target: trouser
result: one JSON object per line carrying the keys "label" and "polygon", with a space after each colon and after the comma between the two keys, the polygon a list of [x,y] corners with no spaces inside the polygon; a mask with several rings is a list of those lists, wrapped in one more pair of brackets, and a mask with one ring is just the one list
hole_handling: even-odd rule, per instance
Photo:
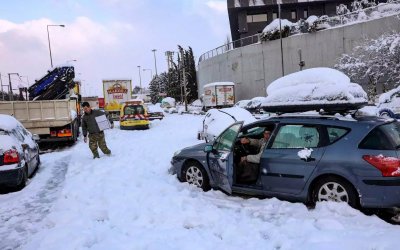
{"label": "trouser", "polygon": [[99,155],[97,148],[99,147],[104,154],[111,154],[110,148],[109,150],[106,144],[104,132],[99,132],[101,133],[95,133],[89,134],[89,147],[93,154],[94,159],[95,158],[100,156]]}
{"label": "trouser", "polygon": [[241,161],[238,165],[238,180],[244,182],[253,182],[257,180],[258,179],[259,169],[259,164],[255,163],[252,163],[245,160],[246,161]]}

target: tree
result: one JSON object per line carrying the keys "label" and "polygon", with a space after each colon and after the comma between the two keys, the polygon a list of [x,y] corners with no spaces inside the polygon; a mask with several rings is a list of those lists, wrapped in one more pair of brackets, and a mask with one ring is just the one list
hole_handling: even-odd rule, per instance
{"label": "tree", "polygon": [[133,94],[136,94],[140,93],[140,89],[141,90],[139,86],[135,86],[132,91],[133,91]]}
{"label": "tree", "polygon": [[374,100],[377,94],[377,85],[382,83],[382,89],[384,93],[391,87],[397,87],[400,83],[400,33],[388,33],[390,34],[385,34],[375,39],[366,39],[358,46],[354,48],[351,54],[344,54],[338,59],[338,63],[334,66],[348,75],[354,81],[367,79],[368,83],[367,91],[370,100]]}

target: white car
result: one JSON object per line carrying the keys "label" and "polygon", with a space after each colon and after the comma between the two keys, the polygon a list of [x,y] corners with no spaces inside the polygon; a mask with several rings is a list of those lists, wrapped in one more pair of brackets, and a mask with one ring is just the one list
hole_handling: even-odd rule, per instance
{"label": "white car", "polygon": [[399,119],[400,117],[400,86],[380,95],[379,100],[379,102],[377,106],[378,115],[380,116],[394,118]]}
{"label": "white car", "polygon": [[39,166],[40,164],[39,147],[35,140],[39,140],[39,135],[33,135],[24,128],[23,125],[12,116],[0,114],[0,184],[3,185],[13,187],[17,187],[17,189],[22,189],[26,185],[28,177],[30,177]]}
{"label": "white car", "polygon": [[232,124],[238,121],[244,121],[244,124],[248,124],[257,121],[250,112],[242,108],[236,107],[231,108],[215,109],[210,109],[206,114],[202,124],[201,128],[198,133],[198,140],[204,140],[207,142],[214,140],[219,134]]}

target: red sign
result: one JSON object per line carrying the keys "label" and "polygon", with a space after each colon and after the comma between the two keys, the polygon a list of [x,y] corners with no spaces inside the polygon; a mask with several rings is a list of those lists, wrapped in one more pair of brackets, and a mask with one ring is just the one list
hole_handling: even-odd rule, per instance
{"label": "red sign", "polygon": [[[128,89],[123,87],[121,84],[117,83],[113,85],[107,90],[108,95],[109,94],[127,94],[128,90]],[[122,98],[115,98],[118,99],[124,99]]]}

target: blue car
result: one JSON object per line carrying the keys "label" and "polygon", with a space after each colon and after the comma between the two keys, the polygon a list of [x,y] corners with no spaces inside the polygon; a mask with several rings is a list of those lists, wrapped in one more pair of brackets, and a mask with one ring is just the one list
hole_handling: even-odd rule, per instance
{"label": "blue car", "polygon": [[[392,119],[387,119],[376,117],[355,117],[308,115],[304,116],[284,115],[261,120],[245,126],[240,122],[232,124],[211,143],[204,143],[183,149],[175,153],[172,159],[170,173],[176,174],[179,180],[195,185],[205,190],[212,188],[220,189],[229,194],[236,193],[255,196],[274,197],[285,200],[312,203],[323,201],[331,201],[344,202],[355,208],[383,208],[397,211],[400,206],[400,123]],[[261,156],[257,178],[251,181],[243,182],[238,175],[238,164],[242,156],[257,154],[259,149],[240,143],[241,137],[260,139],[266,128],[273,132]]]}

